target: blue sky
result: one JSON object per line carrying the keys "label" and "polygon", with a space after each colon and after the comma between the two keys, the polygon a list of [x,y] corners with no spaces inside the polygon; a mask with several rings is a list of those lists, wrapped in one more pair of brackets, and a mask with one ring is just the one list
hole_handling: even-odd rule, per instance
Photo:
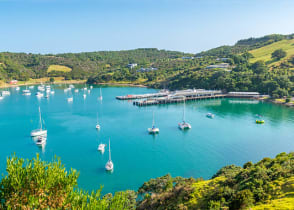
{"label": "blue sky", "polygon": [[44,53],[80,52],[106,50],[122,50],[149,47],[195,53],[222,45],[233,45],[237,40],[252,37],[256,37],[274,33],[289,34],[294,32],[294,0],[288,0],[166,0],[0,0],[0,51]]}

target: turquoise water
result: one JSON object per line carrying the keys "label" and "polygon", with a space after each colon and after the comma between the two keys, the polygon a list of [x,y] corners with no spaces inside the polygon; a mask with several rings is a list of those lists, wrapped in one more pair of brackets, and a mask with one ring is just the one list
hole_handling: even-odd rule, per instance
{"label": "turquoise water", "polygon": [[[96,100],[99,95],[99,88],[94,88],[84,101],[81,90],[78,94],[73,93],[74,99],[73,103],[68,103],[62,87],[55,86],[55,94],[48,99],[43,98],[39,100],[33,94],[29,96],[23,96],[11,88],[12,94],[0,102],[0,172],[5,173],[6,158],[15,152],[17,156],[25,158],[34,158],[36,153],[40,153],[41,158],[48,161],[52,160],[55,155],[60,157],[67,169],[74,168],[80,171],[79,186],[88,190],[96,189],[104,184],[104,193],[130,189],[136,190],[147,180],[169,173],[173,176],[196,177],[210,178],[220,167],[230,164],[242,165],[249,160],[255,162],[264,157],[272,157],[281,152],[289,152],[294,150],[294,110],[273,104],[235,99],[221,99],[186,102],[186,119],[192,126],[191,130],[183,132],[176,128],[182,117],[183,104],[174,104],[144,107],[133,106],[131,101],[117,101],[114,96],[121,95],[155,92],[155,90],[143,88],[121,87],[102,87],[103,99],[102,103]],[[38,126],[38,106],[40,106],[48,131],[48,137],[46,146],[43,151],[34,144],[30,137],[30,131]],[[102,141],[108,144],[108,138],[111,138],[112,158],[114,165],[114,170],[112,174],[106,173],[104,167],[108,159],[107,149],[103,155],[97,151],[98,144]],[[147,128],[151,126],[153,110],[155,114],[155,121],[160,130],[160,134],[154,136],[147,134]],[[255,124],[255,117],[257,113],[263,115],[266,122],[263,126]],[[98,133],[95,128],[97,111],[98,111],[101,129]],[[215,119],[210,119],[205,116],[209,112],[215,113]]]}

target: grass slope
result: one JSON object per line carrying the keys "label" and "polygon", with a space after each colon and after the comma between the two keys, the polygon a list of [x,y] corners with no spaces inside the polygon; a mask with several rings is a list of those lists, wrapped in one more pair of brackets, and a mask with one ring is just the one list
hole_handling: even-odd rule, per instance
{"label": "grass slope", "polygon": [[54,71],[67,72],[71,72],[72,70],[72,69],[66,66],[60,65],[50,65],[47,70],[48,73]]}
{"label": "grass slope", "polygon": [[[264,61],[270,66],[278,65],[282,62],[288,59],[293,56],[294,56],[294,39],[289,39],[291,40],[285,40],[279,41],[269,45],[250,51],[249,52],[255,57],[251,59],[250,58],[250,62],[255,62],[259,60],[263,60]],[[278,61],[271,58],[271,54],[278,49],[282,49],[286,51],[287,52],[287,56],[284,58]]]}

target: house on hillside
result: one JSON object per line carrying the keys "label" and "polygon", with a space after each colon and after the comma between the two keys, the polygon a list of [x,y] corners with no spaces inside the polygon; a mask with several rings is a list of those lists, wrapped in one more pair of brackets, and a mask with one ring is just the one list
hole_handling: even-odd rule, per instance
{"label": "house on hillside", "polygon": [[190,60],[193,60],[195,58],[193,57],[182,57],[183,60],[188,60],[186,59]]}
{"label": "house on hillside", "polygon": [[9,83],[9,84],[14,85],[16,85],[18,81],[19,80],[11,80]]}
{"label": "house on hillside", "polygon": [[229,58],[218,58],[215,60],[219,61],[223,61],[224,62],[229,60]]}
{"label": "house on hillside", "polygon": [[159,69],[151,67],[149,68],[141,68],[136,71],[138,72],[146,72],[155,71]]}
{"label": "house on hillside", "polygon": [[227,63],[219,63],[221,64],[210,65],[205,68],[207,69],[222,69],[226,70],[231,66]]}
{"label": "house on hillside", "polygon": [[127,67],[132,69],[136,67],[137,67],[137,63],[130,63],[132,64],[128,64]]}

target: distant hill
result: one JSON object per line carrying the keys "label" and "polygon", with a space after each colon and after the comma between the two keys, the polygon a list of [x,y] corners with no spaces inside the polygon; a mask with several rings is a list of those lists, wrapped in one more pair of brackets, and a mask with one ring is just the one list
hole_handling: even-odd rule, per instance
{"label": "distant hill", "polygon": [[237,41],[236,45],[230,46],[222,46],[215,48],[199,53],[196,54],[196,56],[210,56],[223,57],[227,57],[233,54],[239,54],[248,51],[263,47],[264,46],[270,45],[276,42],[278,42],[282,40],[294,39],[294,34],[287,35],[273,34],[272,35],[268,35],[258,38],[250,38]]}

